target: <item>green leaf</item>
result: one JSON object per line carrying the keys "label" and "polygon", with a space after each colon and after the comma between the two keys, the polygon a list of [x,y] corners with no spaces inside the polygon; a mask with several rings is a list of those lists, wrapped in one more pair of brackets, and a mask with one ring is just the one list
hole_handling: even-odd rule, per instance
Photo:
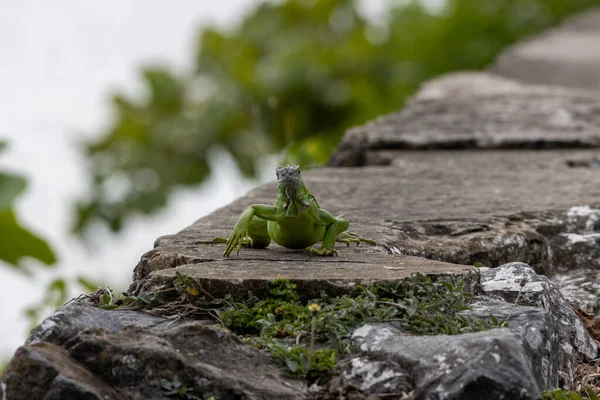
{"label": "green leaf", "polygon": [[86,290],[91,291],[93,291],[102,286],[85,277],[81,276],[77,277],[77,283],[81,286]]}
{"label": "green leaf", "polygon": [[294,373],[297,371],[298,367],[298,361],[294,360],[295,359],[286,358],[285,360],[285,364],[288,369],[293,373]]}
{"label": "green leaf", "polygon": [[46,264],[50,265],[56,263],[56,257],[46,242],[19,225],[14,214],[11,210],[0,210],[0,259],[17,267],[22,258],[27,257],[32,257]]}
{"label": "green leaf", "polygon": [[310,360],[306,353],[302,352],[304,353],[300,353],[300,358],[301,364],[305,370],[308,370],[308,368],[310,365]]}
{"label": "green leaf", "polygon": [[141,292],[136,298],[147,304],[151,304],[154,299],[154,295],[146,292]]}
{"label": "green leaf", "polygon": [[13,205],[15,199],[25,188],[27,184],[25,179],[23,177],[16,175],[4,173],[0,173],[0,210],[10,209]]}
{"label": "green leaf", "polygon": [[498,320],[490,311],[489,315],[491,320],[494,325],[498,325]]}
{"label": "green leaf", "polygon": [[108,305],[112,305],[112,296],[109,290],[105,290],[101,298],[101,303],[106,306]]}

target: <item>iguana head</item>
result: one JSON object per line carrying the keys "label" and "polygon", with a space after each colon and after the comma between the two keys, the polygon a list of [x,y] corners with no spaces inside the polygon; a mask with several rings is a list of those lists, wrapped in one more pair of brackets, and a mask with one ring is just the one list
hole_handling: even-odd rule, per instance
{"label": "iguana head", "polygon": [[303,184],[303,182],[300,173],[300,167],[297,165],[288,166],[281,166],[276,169],[276,173],[279,187],[284,186],[299,184]]}
{"label": "iguana head", "polygon": [[296,165],[290,166],[281,166],[276,169],[279,191],[286,197],[288,202],[301,199],[305,196],[303,191],[304,185],[300,173],[300,167]]}

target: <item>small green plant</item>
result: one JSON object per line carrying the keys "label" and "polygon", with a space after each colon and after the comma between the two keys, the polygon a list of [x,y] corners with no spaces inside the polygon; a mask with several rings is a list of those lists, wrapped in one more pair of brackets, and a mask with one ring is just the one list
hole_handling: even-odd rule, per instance
{"label": "small green plant", "polygon": [[[150,295],[142,293],[138,296],[126,296],[125,294],[117,292],[113,290],[108,287],[100,289],[96,292],[99,303],[99,307],[106,310],[112,310],[136,301],[141,301],[146,300],[146,296],[150,299]],[[147,300],[145,304],[151,304],[151,301]]]}
{"label": "small green plant", "polygon": [[596,392],[591,388],[586,388],[587,396],[584,397],[578,393],[574,391],[570,391],[558,389],[543,392],[542,395],[543,400],[600,400],[600,398]]}
{"label": "small green plant", "polygon": [[[396,281],[358,288],[359,294],[333,297],[322,292],[320,297],[311,300],[308,306],[301,300],[294,283],[287,279],[276,279],[268,283],[267,295],[260,298],[249,291],[244,301],[234,301],[230,294],[220,298],[214,298],[191,277],[178,273],[171,288],[164,288],[152,294],[140,294],[119,299],[110,293],[102,293],[99,297],[101,306],[110,308],[125,305],[129,308],[152,310],[153,305],[162,311],[178,312],[178,318],[199,318],[212,317],[221,325],[239,336],[243,341],[260,349],[264,349],[283,363],[283,373],[313,380],[329,375],[335,366],[337,354],[351,353],[354,349],[351,337],[354,330],[367,323],[392,322],[401,329],[419,334],[457,334],[485,330],[499,327],[503,324],[493,316],[484,320],[467,318],[462,312],[469,309],[468,304],[472,296],[464,287],[464,283],[434,282],[429,277],[417,274],[406,280]],[[172,294],[179,295],[174,301]]]}
{"label": "small green plant", "polygon": [[501,327],[508,327],[507,323],[510,318],[520,299],[522,292],[523,289],[527,282],[527,275],[523,274],[520,281],[520,287],[517,296],[513,305],[506,319],[501,325]]}
{"label": "small green plant", "polygon": [[458,313],[469,308],[467,304],[472,295],[464,290],[462,281],[456,284],[445,282],[434,283],[430,278],[423,275],[415,275],[409,280],[389,282],[361,288],[359,296],[330,297],[324,293],[308,307],[300,303],[295,284],[283,278],[270,282],[268,289],[270,296],[260,299],[250,293],[246,301],[233,303],[215,311],[221,323],[255,347],[267,349],[273,357],[283,361],[285,373],[312,379],[328,374],[335,365],[335,354],[352,352],[351,335],[355,329],[366,323],[392,321],[403,329],[421,334],[456,334],[483,330],[499,327],[501,323],[493,317],[489,320],[472,320]]}
{"label": "small green plant", "polygon": [[336,365],[336,357],[338,353],[335,349],[327,348],[314,351],[304,346],[299,346],[273,343],[267,346],[271,356],[283,362],[284,366],[283,372],[287,375],[315,379],[324,376],[329,375]]}
{"label": "small green plant", "polygon": [[129,295],[125,293],[117,292],[108,287],[99,289],[94,292],[83,296],[93,297],[100,308],[107,310],[111,310],[126,306],[132,307],[137,304],[138,307],[151,306],[156,306],[161,304],[165,304],[165,300],[162,295],[176,290],[174,288],[149,292],[142,292],[137,295]]}

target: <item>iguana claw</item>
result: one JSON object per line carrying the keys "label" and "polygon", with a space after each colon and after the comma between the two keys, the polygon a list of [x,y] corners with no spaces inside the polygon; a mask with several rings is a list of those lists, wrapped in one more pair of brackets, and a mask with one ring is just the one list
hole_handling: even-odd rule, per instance
{"label": "iguana claw", "polygon": [[338,255],[336,250],[335,249],[331,249],[317,248],[310,247],[306,249],[307,252],[313,255],[326,256],[331,256],[335,255],[336,256]]}
{"label": "iguana claw", "polygon": [[236,249],[236,253],[238,256],[240,251],[243,246],[247,246],[252,247],[252,239],[246,234],[248,233],[243,231],[240,233],[238,232],[234,231],[227,241],[227,245],[225,250],[223,254],[224,256],[228,257],[234,249]]}

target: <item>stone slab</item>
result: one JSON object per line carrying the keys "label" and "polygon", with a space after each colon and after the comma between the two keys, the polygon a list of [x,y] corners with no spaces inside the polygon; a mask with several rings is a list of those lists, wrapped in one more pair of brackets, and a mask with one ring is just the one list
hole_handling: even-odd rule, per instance
{"label": "stone slab", "polygon": [[272,249],[254,250],[247,250],[239,257],[224,260],[220,254],[222,250],[210,249],[200,249],[204,253],[211,253],[216,258],[198,263],[186,264],[172,268],[157,270],[140,280],[133,292],[150,292],[175,279],[178,273],[192,277],[201,288],[215,297],[222,297],[229,294],[238,299],[246,299],[249,291],[259,296],[268,294],[268,282],[278,278],[289,279],[296,284],[298,293],[304,301],[319,297],[323,291],[333,296],[357,293],[360,285],[370,285],[378,283],[405,279],[416,273],[426,274],[436,280],[458,281],[465,280],[467,287],[479,282],[479,273],[471,266],[454,264],[414,257],[372,253],[366,259],[360,250],[339,251],[340,256],[332,258],[318,258],[300,253],[295,253],[276,245]]}
{"label": "stone slab", "polygon": [[510,48],[500,56],[490,70],[498,74],[532,83],[538,83],[556,85],[595,90],[600,90],[600,9],[596,9],[568,19],[563,25],[556,29],[547,31],[527,41],[521,42]]}
{"label": "stone slab", "polygon": [[516,149],[600,148],[600,93],[557,87],[525,84],[485,72],[468,73],[457,73],[443,76],[424,85],[417,95],[400,111],[380,117],[364,125],[350,129],[346,134],[328,162],[329,166],[387,165],[390,160],[379,153],[391,150]]}
{"label": "stone slab", "polygon": [[[351,286],[361,282],[404,278],[414,271],[447,276],[448,271],[464,278],[468,268],[442,264],[435,260],[456,264],[472,264],[477,261],[493,267],[511,261],[526,261],[539,270],[546,272],[550,262],[568,268],[567,259],[550,257],[553,238],[560,234],[590,228],[588,219],[567,219],[574,206],[593,205],[600,202],[600,171],[592,168],[571,168],[570,161],[594,158],[598,152],[587,150],[527,151],[484,151],[406,152],[395,152],[390,165],[361,168],[326,168],[304,174],[304,180],[324,208],[337,215],[344,214],[351,222],[351,230],[376,241],[378,246],[338,246],[338,257],[319,257],[273,245],[264,250],[246,249],[227,258],[222,255],[224,245],[197,244],[217,236],[227,236],[245,207],[257,203],[272,204],[276,194],[275,183],[266,184],[178,233],[157,239],[154,249],[145,254],[135,270],[132,291],[147,290],[173,278],[177,269],[203,280],[204,285],[214,281],[218,292],[225,290],[244,292],[264,285],[265,281],[279,276],[323,282],[329,280],[336,286],[342,281]],[[247,287],[229,284],[245,280]],[[408,258],[404,256],[424,257],[429,259]]]}

